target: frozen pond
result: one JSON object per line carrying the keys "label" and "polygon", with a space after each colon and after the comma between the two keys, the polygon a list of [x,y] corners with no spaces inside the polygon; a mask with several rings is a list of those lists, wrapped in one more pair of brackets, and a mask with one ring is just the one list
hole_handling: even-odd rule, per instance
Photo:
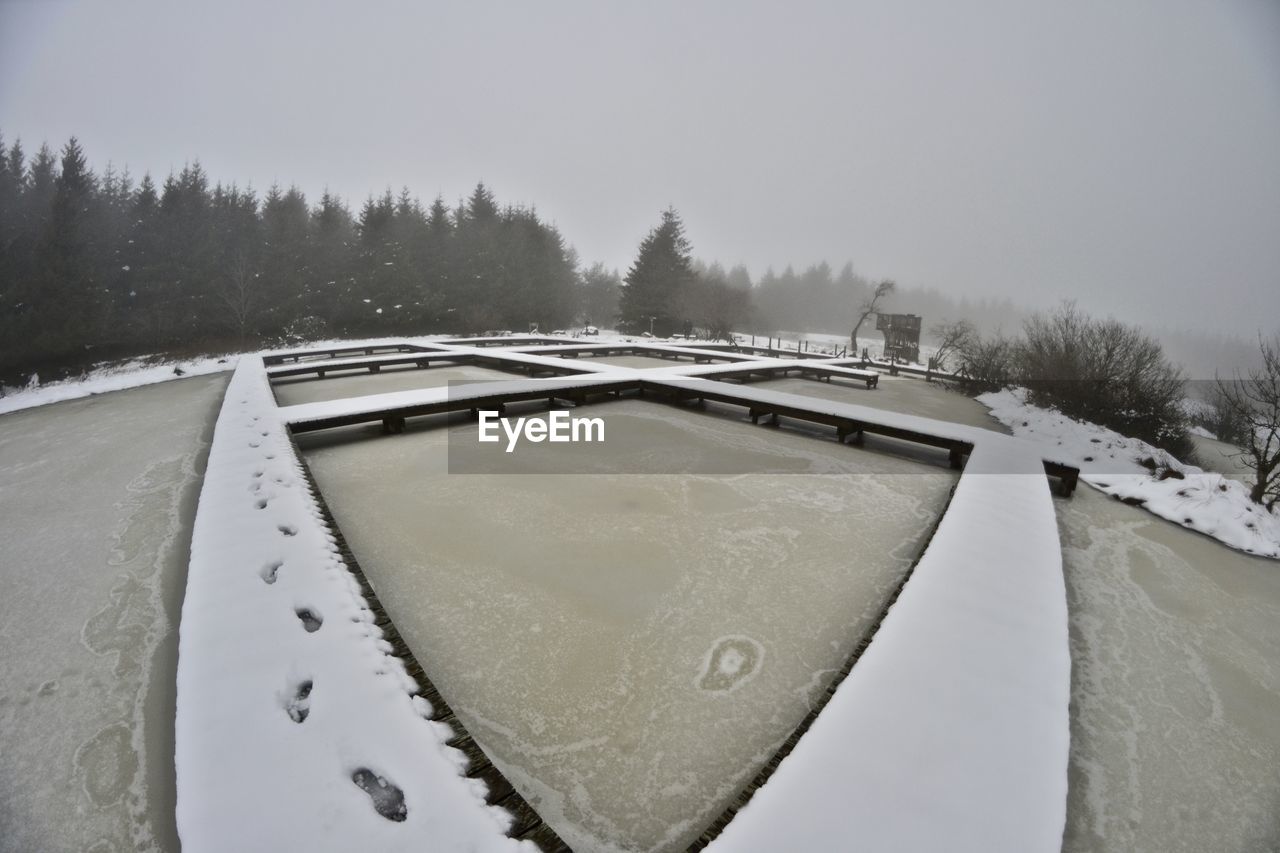
{"label": "frozen pond", "polygon": [[1244,555],[1082,486],[1071,501],[1057,502],[1068,593],[1073,664],[1071,760],[1065,851],[1218,851],[1232,853],[1280,849],[1280,563]]}
{"label": "frozen pond", "polygon": [[[580,410],[606,419],[606,453],[586,465],[597,474],[557,474],[557,470],[580,469],[580,445],[537,445],[538,452],[511,454],[501,474],[448,473],[448,443],[474,441],[475,423],[348,443],[307,438],[309,462],[338,522],[396,625],[478,742],[545,818],[574,849],[678,850],[687,847],[785,740],[871,625],[921,547],[956,478],[950,470],[665,405],[622,400]],[[652,470],[689,470],[689,474],[639,474],[647,460]]]}
{"label": "frozen pond", "polygon": [[834,380],[830,383],[800,378],[790,378],[751,383],[749,387],[760,387],[775,391],[850,403],[937,419],[1006,433],[1010,431],[990,415],[987,408],[970,397],[937,383],[928,383],[920,379],[881,375],[876,389],[867,389],[864,384],[855,380]]}
{"label": "frozen pond", "polygon": [[619,355],[617,356],[595,356],[591,357],[581,356],[580,358],[588,359],[588,363],[595,364],[604,364],[630,368],[649,369],[681,365],[688,366],[691,362],[686,358],[677,360],[665,359],[655,356],[627,355]]}
{"label": "frozen pond", "polygon": [[213,375],[96,396],[0,416],[0,538],[5,550],[0,570],[4,593],[0,597],[0,851],[64,850],[109,851],[178,850],[174,813],[173,728],[177,627],[188,557],[191,525],[212,427],[227,379]]}
{"label": "frozen pond", "polygon": [[312,377],[297,379],[284,379],[273,381],[272,385],[278,404],[284,406],[400,391],[444,386],[451,382],[478,381],[513,378],[512,374],[472,365],[450,365],[429,368],[385,369],[373,374],[364,371],[319,379]]}
{"label": "frozen pond", "polygon": [[1230,443],[1199,436],[1191,436],[1195,449],[1200,467],[1247,483],[1252,483],[1253,472],[1244,465],[1245,458],[1241,456],[1240,448]]}

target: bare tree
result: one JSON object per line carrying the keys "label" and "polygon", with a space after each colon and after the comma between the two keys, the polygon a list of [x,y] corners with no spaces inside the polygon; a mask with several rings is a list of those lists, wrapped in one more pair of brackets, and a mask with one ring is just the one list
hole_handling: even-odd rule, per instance
{"label": "bare tree", "polygon": [[1232,380],[1226,381],[1217,376],[1217,406],[1226,406],[1230,414],[1244,422],[1239,438],[1242,446],[1241,458],[1245,467],[1253,472],[1250,498],[1272,511],[1280,501],[1280,337],[1268,341],[1259,337],[1261,364],[1243,373],[1236,371]]}
{"label": "bare tree", "polygon": [[934,339],[936,347],[933,363],[937,370],[945,370],[949,359],[953,356],[961,354],[975,343],[978,336],[975,326],[969,320],[960,320],[952,322],[945,321],[930,328],[930,336]]}
{"label": "bare tree", "polygon": [[860,315],[851,333],[850,340],[850,354],[856,354],[858,350],[857,343],[857,336],[860,328],[870,315],[877,313],[881,301],[895,290],[896,286],[894,281],[885,279],[878,283],[871,294],[865,299],[859,309]]}
{"label": "bare tree", "polygon": [[1019,348],[1018,343],[998,333],[984,339],[980,334],[973,334],[957,350],[957,372],[962,378],[963,384],[967,392],[975,395],[981,393],[1001,390],[1014,382],[1016,357]]}
{"label": "bare tree", "polygon": [[230,262],[226,274],[218,281],[218,295],[226,307],[231,320],[237,330],[241,345],[245,343],[248,326],[253,317],[257,294],[255,283],[256,278],[247,259],[243,253],[237,252]]}

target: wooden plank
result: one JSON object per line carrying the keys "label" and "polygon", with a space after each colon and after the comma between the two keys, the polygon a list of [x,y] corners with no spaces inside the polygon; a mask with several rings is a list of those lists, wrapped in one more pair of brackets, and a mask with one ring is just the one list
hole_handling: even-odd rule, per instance
{"label": "wooden plank", "polygon": [[289,426],[293,434],[370,423],[382,423],[389,426],[389,431],[396,432],[403,428],[404,422],[409,418],[460,411],[501,409],[508,403],[538,400],[563,400],[573,404],[577,399],[586,400],[589,396],[639,390],[640,381],[635,379],[601,382],[590,386],[561,389],[534,386],[524,390],[487,393],[461,394],[425,403],[381,409],[373,409],[294,423]]}
{"label": "wooden plank", "polygon": [[[711,401],[745,408],[753,424],[767,417],[774,427],[784,418],[833,427],[842,444],[851,435],[859,445],[865,433],[946,450],[951,466],[960,469],[975,447],[970,441],[875,421],[864,417],[851,417],[793,404],[757,399],[749,394],[735,393],[730,386],[718,383],[700,383],[693,387],[638,377],[557,388],[543,383],[530,383],[535,387],[486,393],[477,385],[477,391],[412,405],[372,409],[293,423],[288,427],[292,433],[301,433],[369,423],[382,423],[384,433],[400,433],[409,418],[461,411],[504,410],[506,404],[525,401],[546,400],[553,406],[559,401],[578,406],[587,404],[593,396],[619,396],[633,392],[642,398],[648,395],[676,403]],[[1045,474],[1059,479],[1059,494],[1070,496],[1078,483],[1079,469],[1051,460],[1043,460]]]}
{"label": "wooden plank", "polygon": [[305,362],[272,367],[267,372],[270,379],[309,375],[314,374],[322,377],[329,373],[354,372],[364,371],[375,372],[382,367],[414,365],[420,367],[426,367],[439,362],[464,363],[471,361],[474,357],[472,353],[424,352],[390,355],[374,360],[353,361],[349,363],[316,361],[311,363]]}
{"label": "wooden plank", "polygon": [[264,365],[270,366],[288,363],[298,363],[302,359],[339,358],[345,356],[372,355],[379,353],[433,352],[440,350],[436,347],[404,343],[367,346],[359,346],[323,349],[297,350],[271,354],[263,356]]}

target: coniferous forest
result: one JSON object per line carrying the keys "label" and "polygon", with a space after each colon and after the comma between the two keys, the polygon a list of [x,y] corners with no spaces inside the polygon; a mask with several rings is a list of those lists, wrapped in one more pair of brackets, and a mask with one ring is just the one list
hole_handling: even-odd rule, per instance
{"label": "coniferous forest", "polygon": [[[785,331],[846,333],[870,285],[847,265],[836,275],[826,263],[778,274],[769,269],[754,285],[746,268],[698,262],[677,211],[668,208],[648,235],[635,235],[639,252],[624,277],[600,264],[582,265],[567,239],[529,207],[501,204],[483,183],[452,206],[439,197],[425,206],[406,189],[368,197],[357,211],[329,192],[312,201],[296,188],[269,187],[264,193],[212,180],[196,160],[157,183],[148,173],[138,179],[109,165],[98,174],[74,137],[56,152],[44,144],[32,155],[0,136],[0,384],[24,383],[33,372],[47,380],[108,360],[153,353],[186,355],[243,350],[327,338],[560,329],[590,323],[635,333],[725,335],[735,330],[763,334]],[[979,320],[1017,323],[1017,312],[1009,303],[955,303],[934,291],[919,289],[899,293],[890,307],[941,317],[975,316]]]}
{"label": "coniferous forest", "polygon": [[327,192],[313,205],[296,189],[269,188],[263,196],[231,184],[213,183],[196,162],[158,184],[147,174],[138,181],[111,168],[95,175],[74,138],[57,155],[43,145],[28,162],[20,142],[0,146],[0,376],[10,377],[35,368],[56,371],[104,359],[147,352],[229,349],[292,339],[527,328],[532,322],[547,330],[573,321],[583,294],[575,256],[561,235],[529,208],[500,206],[489,189],[480,183],[466,200],[451,209],[439,198],[425,208],[406,191],[369,198],[356,213]]}

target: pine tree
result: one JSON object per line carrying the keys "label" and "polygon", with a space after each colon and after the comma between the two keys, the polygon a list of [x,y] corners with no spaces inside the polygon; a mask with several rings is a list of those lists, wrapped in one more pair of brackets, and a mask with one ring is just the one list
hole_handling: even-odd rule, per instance
{"label": "pine tree", "polygon": [[621,279],[616,271],[606,269],[604,264],[597,262],[582,273],[580,286],[581,292],[579,302],[580,318],[583,323],[604,326],[612,326],[618,317]]}
{"label": "pine tree", "polygon": [[694,279],[691,258],[691,246],[685,235],[683,223],[673,207],[662,213],[662,222],[648,234],[640,245],[637,257],[627,274],[620,299],[620,314],[623,327],[634,332],[652,331],[655,335],[666,336],[683,328],[684,318],[679,316],[676,301],[681,291],[690,286]]}
{"label": "pine tree", "polygon": [[357,222],[343,202],[327,192],[313,210],[299,190],[274,188],[261,205],[253,192],[223,182],[213,186],[197,160],[170,174],[160,188],[148,174],[137,184],[110,165],[97,177],[74,139],[57,155],[45,144],[28,164],[20,144],[0,142],[0,380],[20,380],[33,369],[80,368],[90,359],[189,347],[247,346],[302,327],[341,334],[455,332],[566,325],[579,310],[578,257],[556,228],[540,219],[536,208],[501,204],[482,182],[452,210],[438,197],[426,210],[408,190],[369,199]]}
{"label": "pine tree", "polygon": [[48,215],[44,222],[36,251],[37,272],[36,287],[31,296],[33,315],[29,320],[36,332],[31,343],[34,349],[52,354],[60,350],[89,343],[90,324],[102,300],[94,279],[93,236],[90,219],[95,202],[96,182],[77,139],[72,137],[62,151],[59,172],[53,180],[53,192]]}
{"label": "pine tree", "polygon": [[353,271],[351,263],[355,238],[355,224],[351,213],[345,203],[326,188],[316,209],[312,212],[309,255],[311,259],[306,287],[306,300],[309,312],[323,324],[323,329],[316,331],[332,333],[346,329],[347,319],[343,309],[350,301],[351,278]]}

